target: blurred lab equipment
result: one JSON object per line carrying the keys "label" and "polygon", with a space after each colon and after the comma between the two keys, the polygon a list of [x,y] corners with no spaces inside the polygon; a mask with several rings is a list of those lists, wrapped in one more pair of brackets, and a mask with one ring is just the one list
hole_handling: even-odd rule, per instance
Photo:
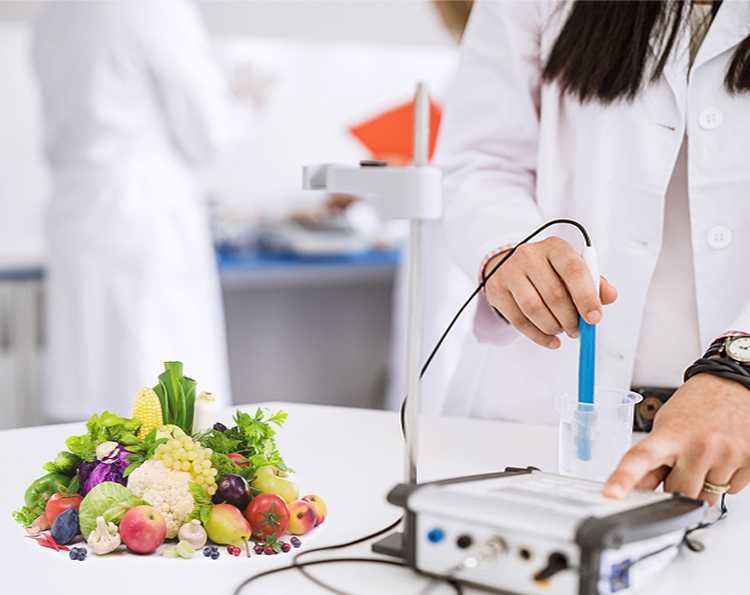
{"label": "blurred lab equipment", "polygon": [[187,375],[197,378],[226,405],[231,402],[222,304],[207,211],[197,170],[241,145],[247,133],[245,114],[211,55],[209,41],[195,4],[186,2],[52,2],[45,5],[36,23],[33,51],[44,103],[46,153],[54,184],[48,212],[48,341],[45,406],[53,420],[81,419],[104,408],[125,415],[136,392],[159,373],[165,361],[183,361]]}

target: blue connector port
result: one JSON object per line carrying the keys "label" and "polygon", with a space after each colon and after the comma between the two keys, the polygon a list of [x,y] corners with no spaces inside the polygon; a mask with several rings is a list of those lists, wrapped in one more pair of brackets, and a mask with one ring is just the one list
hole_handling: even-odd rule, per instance
{"label": "blue connector port", "polygon": [[432,543],[437,543],[443,540],[444,534],[442,530],[438,528],[435,528],[428,532],[427,536],[428,540]]}

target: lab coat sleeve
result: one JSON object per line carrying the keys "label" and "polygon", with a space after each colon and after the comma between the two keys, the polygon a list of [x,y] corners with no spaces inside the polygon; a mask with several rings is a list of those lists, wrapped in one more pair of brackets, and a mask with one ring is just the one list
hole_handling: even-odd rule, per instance
{"label": "lab coat sleeve", "polygon": [[166,124],[176,147],[190,164],[200,166],[219,161],[241,147],[248,137],[249,115],[242,104],[232,95],[228,82],[212,53],[208,36],[196,5],[188,2],[154,2],[150,4],[149,24],[142,29],[146,61],[152,74],[152,81],[163,110]]}
{"label": "lab coat sleeve", "polygon": [[[535,188],[538,142],[541,78],[541,34],[550,6],[544,2],[481,2],[476,3],[463,41],[461,61],[453,89],[447,101],[440,132],[437,160],[444,172],[444,219],[451,250],[459,265],[472,278],[476,278],[485,256],[499,247],[516,243],[544,222],[535,200]],[[475,320],[475,332],[480,341],[501,343],[517,335],[513,329],[494,313],[482,293]]]}

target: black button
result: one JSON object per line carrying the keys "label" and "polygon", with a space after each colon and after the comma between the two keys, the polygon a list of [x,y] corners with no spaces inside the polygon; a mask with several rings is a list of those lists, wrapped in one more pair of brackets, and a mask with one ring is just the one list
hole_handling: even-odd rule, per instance
{"label": "black button", "polygon": [[457,540],[457,546],[462,549],[465,549],[469,547],[473,544],[473,539],[468,535],[461,535]]}

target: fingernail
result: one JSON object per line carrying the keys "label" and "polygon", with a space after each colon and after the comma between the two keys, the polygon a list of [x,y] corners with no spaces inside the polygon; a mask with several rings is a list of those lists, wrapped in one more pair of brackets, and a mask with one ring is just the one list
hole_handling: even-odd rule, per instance
{"label": "fingernail", "polygon": [[594,310],[594,311],[589,312],[585,318],[589,324],[594,324],[598,323],[601,318],[601,314],[598,310]]}
{"label": "fingernail", "polygon": [[555,337],[548,343],[548,347],[551,349],[557,349],[560,345],[560,340],[556,337]]}
{"label": "fingernail", "polygon": [[571,331],[573,332],[569,332],[568,335],[571,339],[575,339],[579,337],[579,332],[577,331]]}
{"label": "fingernail", "polygon": [[622,499],[626,497],[627,493],[624,487],[619,484],[607,484],[604,489],[603,492],[605,496],[616,499]]}

